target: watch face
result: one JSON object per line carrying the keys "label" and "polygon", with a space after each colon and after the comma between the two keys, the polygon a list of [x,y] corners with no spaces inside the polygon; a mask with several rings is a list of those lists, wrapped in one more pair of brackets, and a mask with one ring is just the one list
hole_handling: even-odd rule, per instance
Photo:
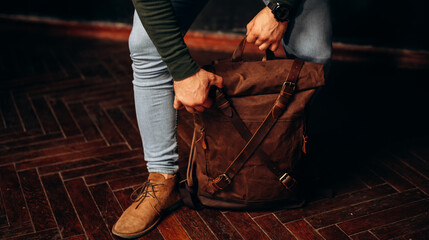
{"label": "watch face", "polygon": [[278,20],[282,21],[286,21],[288,19],[290,12],[289,8],[284,6],[280,6],[282,5],[278,6],[277,7],[275,10],[275,16]]}

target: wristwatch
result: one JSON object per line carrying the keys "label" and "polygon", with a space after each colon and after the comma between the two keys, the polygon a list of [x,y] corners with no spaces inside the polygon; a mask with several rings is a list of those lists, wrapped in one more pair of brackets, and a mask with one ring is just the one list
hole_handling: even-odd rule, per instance
{"label": "wristwatch", "polygon": [[277,21],[282,22],[289,21],[292,15],[292,9],[289,5],[285,4],[278,3],[274,2],[269,2],[267,6],[269,8],[270,8],[274,16]]}

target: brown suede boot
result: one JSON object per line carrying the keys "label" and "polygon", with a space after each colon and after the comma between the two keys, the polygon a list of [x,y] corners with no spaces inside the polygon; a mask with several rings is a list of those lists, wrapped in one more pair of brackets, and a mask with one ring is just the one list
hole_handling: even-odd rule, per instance
{"label": "brown suede boot", "polygon": [[147,182],[144,183],[137,197],[131,205],[125,210],[112,229],[113,234],[123,238],[135,238],[144,235],[154,228],[161,219],[162,215],[181,205],[180,196],[177,187],[177,175],[171,178],[165,179],[163,175],[159,173],[150,173]]}

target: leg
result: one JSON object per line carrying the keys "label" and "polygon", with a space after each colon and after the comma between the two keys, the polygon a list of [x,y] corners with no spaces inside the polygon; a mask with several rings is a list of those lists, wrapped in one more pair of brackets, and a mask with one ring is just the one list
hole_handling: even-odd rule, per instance
{"label": "leg", "polygon": [[327,65],[330,61],[332,53],[332,30],[329,6],[329,0],[303,0],[297,11],[297,17],[289,23],[288,29],[283,39],[283,46],[288,56],[301,58],[307,61],[321,63]]}
{"label": "leg", "polygon": [[[139,127],[142,138],[145,158],[149,172],[171,173],[176,173],[178,169],[178,160],[176,136],[176,112],[173,107],[174,94],[172,77],[168,72],[166,64],[162,60],[140,21],[139,18],[135,12],[134,17],[133,28],[129,40],[130,54],[133,61],[132,67],[134,72],[134,91],[136,110]],[[183,34],[185,34],[199,12],[204,6],[206,1],[194,0],[176,0],[172,1],[176,14],[181,25]]]}
{"label": "leg", "polygon": [[[125,238],[134,238],[145,234],[155,227],[160,220],[162,215],[175,206],[181,200],[176,188],[177,176],[173,175],[178,171],[178,160],[176,136],[176,112],[173,106],[174,94],[172,78],[167,69],[166,65],[161,59],[154,45],[147,34],[139,18],[135,12],[132,32],[129,39],[130,55],[133,62],[132,66],[134,73],[133,84],[137,118],[139,127],[143,142],[144,155],[149,173],[148,180],[136,192],[134,202],[127,208],[113,227],[112,231],[115,235]],[[198,13],[204,5],[205,1],[191,0],[173,0],[173,5],[182,28],[182,33],[185,33]],[[169,173],[171,177],[164,177]]]}

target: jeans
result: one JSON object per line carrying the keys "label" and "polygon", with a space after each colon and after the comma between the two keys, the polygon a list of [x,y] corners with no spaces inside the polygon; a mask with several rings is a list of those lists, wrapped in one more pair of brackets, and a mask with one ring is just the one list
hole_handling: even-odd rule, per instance
{"label": "jeans", "polygon": [[[166,65],[161,59],[155,47],[146,32],[136,12],[134,14],[133,27],[129,39],[130,54],[132,61],[134,93],[136,111],[139,128],[143,143],[144,155],[149,172],[174,173],[178,172],[178,159],[176,135],[177,127],[177,113],[173,106],[174,95],[173,80],[167,69]],[[282,42],[288,56],[298,57],[308,61],[328,64],[332,55],[331,38],[331,26],[328,0],[304,0],[297,11],[296,18],[289,22],[287,31]],[[206,3],[204,0],[172,0],[174,9],[184,35]]]}

